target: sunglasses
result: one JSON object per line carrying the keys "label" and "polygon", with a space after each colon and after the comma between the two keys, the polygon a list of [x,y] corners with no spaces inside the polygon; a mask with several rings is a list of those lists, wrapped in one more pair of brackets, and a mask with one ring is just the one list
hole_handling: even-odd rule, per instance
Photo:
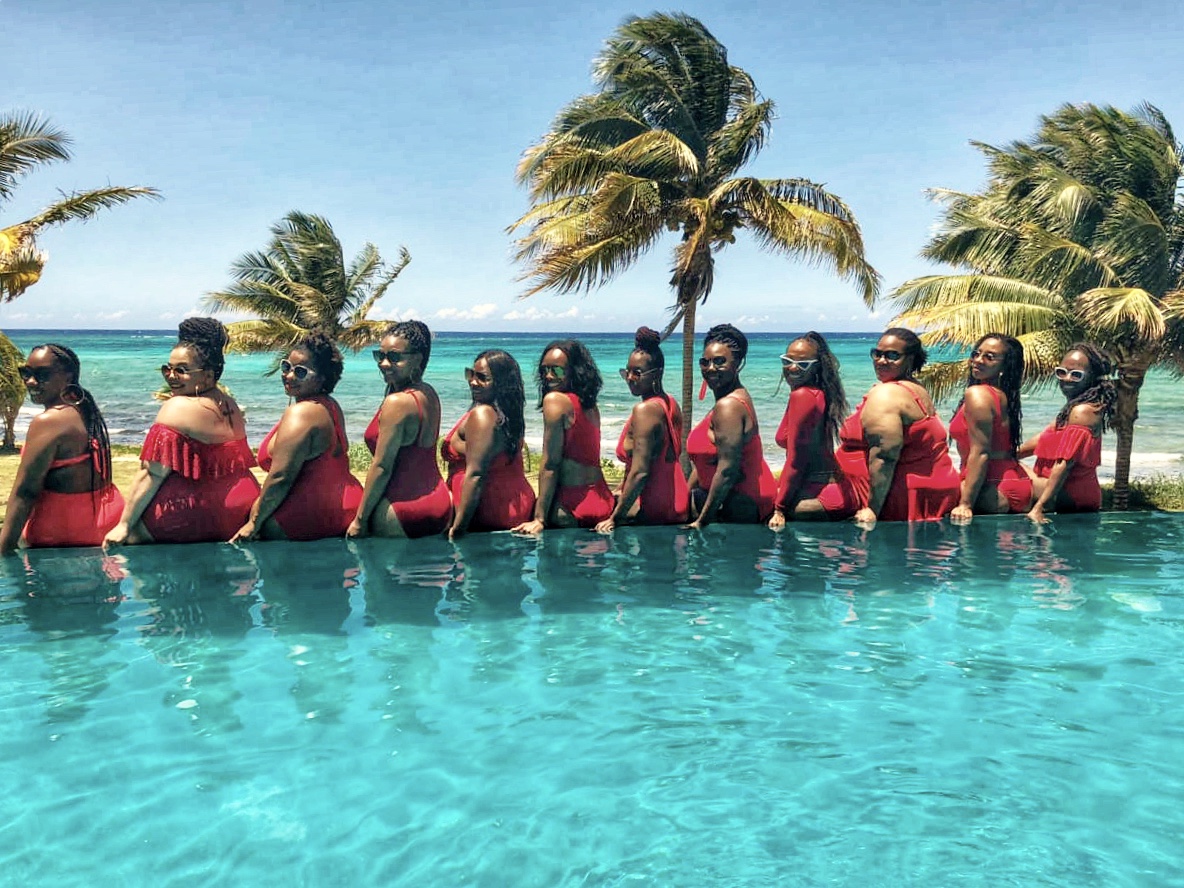
{"label": "sunglasses", "polygon": [[819,362],[819,359],[810,359],[802,360],[794,359],[786,355],[781,355],[780,359],[783,369],[787,369],[791,367],[799,371],[804,372],[808,371],[811,367]]}
{"label": "sunglasses", "polygon": [[181,365],[161,364],[160,371],[163,377],[167,378],[172,375],[183,376],[187,376],[193,373],[200,372],[204,368],[191,368],[185,365]]}
{"label": "sunglasses", "polygon": [[25,364],[18,367],[17,370],[22,379],[34,379],[37,383],[42,384],[48,381],[57,370],[55,367],[39,367],[35,368]]}
{"label": "sunglasses", "polygon": [[384,351],[380,349],[375,349],[372,353],[374,359],[379,365],[385,360],[393,365],[397,364],[414,353],[409,352],[389,351]]}
{"label": "sunglasses", "polygon": [[1080,382],[1085,378],[1086,372],[1079,369],[1069,369],[1062,366],[1057,366],[1053,371],[1056,378],[1061,381]]}
{"label": "sunglasses", "polygon": [[882,350],[878,348],[872,348],[869,353],[872,360],[885,360],[889,362],[895,362],[899,361],[904,357],[904,353],[896,350]]}
{"label": "sunglasses", "polygon": [[725,356],[717,356],[713,358],[700,358],[698,363],[701,370],[706,370],[710,368],[721,369],[727,365],[729,358]]}
{"label": "sunglasses", "polygon": [[1002,356],[1001,354],[975,349],[969,355],[970,360],[980,359],[987,363],[993,364],[1001,360]]}
{"label": "sunglasses", "polygon": [[661,368],[652,368],[648,370],[642,371],[632,368],[622,368],[618,371],[621,377],[626,380],[633,379],[639,379],[647,375],[657,372]]}
{"label": "sunglasses", "polygon": [[481,373],[471,368],[465,368],[464,373],[466,381],[471,383],[475,380],[480,384],[487,385],[492,383],[492,375],[487,373]]}
{"label": "sunglasses", "polygon": [[557,379],[563,379],[566,374],[566,368],[558,365],[540,365],[539,372],[541,376],[553,376]]}
{"label": "sunglasses", "polygon": [[315,373],[315,371],[304,365],[293,365],[289,360],[282,360],[279,365],[281,373],[284,376],[292,374],[298,382],[306,379],[310,373]]}

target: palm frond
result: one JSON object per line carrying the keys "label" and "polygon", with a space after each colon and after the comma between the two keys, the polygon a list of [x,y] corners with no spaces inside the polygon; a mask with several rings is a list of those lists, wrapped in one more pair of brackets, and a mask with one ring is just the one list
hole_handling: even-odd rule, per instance
{"label": "palm frond", "polygon": [[62,199],[29,219],[25,224],[38,228],[65,223],[71,221],[86,221],[103,209],[123,204],[140,197],[159,199],[160,195],[156,189],[147,187],[110,187],[64,195]]}
{"label": "palm frond", "polygon": [[32,112],[0,114],[0,201],[11,198],[17,181],[39,165],[70,159],[69,145],[71,141],[64,131],[54,128],[48,120]]}
{"label": "palm frond", "polygon": [[35,242],[30,239],[18,242],[10,249],[0,251],[0,303],[10,302],[18,297],[39,280],[47,258],[45,253],[37,249]]}
{"label": "palm frond", "polygon": [[1110,339],[1129,331],[1143,341],[1150,342],[1161,338],[1166,331],[1164,314],[1156,299],[1148,292],[1139,288],[1096,288],[1081,294],[1077,299],[1076,308],[1083,324],[1097,338]]}
{"label": "palm frond", "polygon": [[311,331],[297,325],[274,317],[264,320],[247,320],[227,324],[230,339],[227,350],[233,353],[242,353],[253,354],[270,352],[285,353],[300,339]]}

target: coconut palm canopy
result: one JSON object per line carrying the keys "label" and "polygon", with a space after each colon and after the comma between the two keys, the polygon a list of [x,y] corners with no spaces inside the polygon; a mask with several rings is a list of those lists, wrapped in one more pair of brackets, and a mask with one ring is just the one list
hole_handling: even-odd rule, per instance
{"label": "coconut palm canopy", "polygon": [[295,342],[318,329],[340,344],[357,351],[378,340],[389,322],[367,319],[367,315],[412,258],[406,249],[400,246],[398,261],[388,266],[374,245],[367,243],[346,267],[342,246],[328,221],[322,217],[293,211],[271,227],[272,238],[264,251],[243,254],[232,266],[233,283],[225,290],[209,293],[203,302],[213,310],[256,315],[256,319],[229,323],[232,350],[242,352],[274,352],[285,355]]}
{"label": "coconut palm canopy", "polygon": [[828,266],[854,283],[869,306],[878,292],[879,276],[866,260],[860,230],[853,214],[839,198],[807,179],[761,179],[736,175],[763,147],[773,120],[774,103],[761,97],[750,75],[729,63],[726,49],[698,20],[683,14],[656,14],[626,21],[608,41],[593,65],[598,92],[579,97],[561,110],[543,140],[526,151],[516,171],[519,182],[528,186],[532,208],[510,227],[518,233],[517,259],[526,265],[527,296],[549,289],[562,293],[591,290],[625,270],[667,232],[678,232],[670,283],[676,295],[666,335],[683,324],[683,411],[690,428],[696,306],[713,291],[715,253],[734,241],[738,230],[747,229],[763,248]]}
{"label": "coconut palm canopy", "polygon": [[[0,302],[9,302],[22,294],[40,279],[48,256],[37,247],[36,236],[44,228],[72,221],[86,221],[103,209],[125,203],[138,197],[158,197],[157,190],[145,187],[109,187],[64,195],[61,199],[30,218],[16,223],[0,222]],[[7,113],[0,116],[0,205],[12,199],[19,181],[39,165],[70,160],[69,138],[64,132],[55,128],[45,119],[30,113]]]}
{"label": "coconut palm canopy", "polygon": [[[1045,380],[1067,346],[1080,339],[1095,342],[1109,351],[1116,361],[1118,399],[1114,424],[1118,440],[1114,506],[1125,508],[1139,390],[1149,367],[1159,365],[1184,370],[1184,154],[1162,112],[1147,104],[1130,113],[1089,104],[1064,106],[1042,120],[1035,137],[1001,148],[976,144],[988,160],[989,181],[979,193],[934,192],[946,204],[938,231],[923,250],[925,257],[960,267],[962,273],[921,277],[902,284],[890,296],[903,310],[897,322],[925,329],[927,341],[967,346],[984,333],[995,331],[1016,336],[1025,346],[1028,379]],[[964,378],[964,364],[934,365],[932,380],[946,390]]]}

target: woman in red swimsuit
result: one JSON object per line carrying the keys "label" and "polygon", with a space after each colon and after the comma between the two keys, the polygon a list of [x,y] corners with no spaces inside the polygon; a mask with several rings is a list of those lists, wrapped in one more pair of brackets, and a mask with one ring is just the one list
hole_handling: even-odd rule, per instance
{"label": "woman in red swimsuit", "polygon": [[170,391],[146,437],[140,456],[142,467],[134,480],[121,520],[103,539],[104,548],[125,543],[226,541],[245,523],[260,486],[250,471],[256,460],[247,442],[244,416],[234,399],[217,387],[224,368],[224,349],[229,339],[226,328],[214,318],[188,318],[180,324],[178,342],[161,370]]}
{"label": "woman in red swimsuit", "polygon": [[122,497],[111,481],[111,454],[106,426],[98,407],[90,393],[79,385],[80,363],[76,354],[66,346],[50,343],[32,348],[27,363],[18,368],[31,400],[45,407],[30,423],[0,534],[0,554],[10,554],[20,545],[32,547],[97,546],[118,520],[124,505]]}
{"label": "woman in red swimsuit", "polygon": [[[840,468],[867,500],[854,516],[856,522],[868,528],[878,520],[893,521],[939,520],[956,506],[960,493],[960,478],[953,468],[948,451],[946,431],[937,415],[930,395],[914,378],[925,362],[927,355],[917,334],[905,328],[889,328],[871,351],[877,382],[840,430],[840,450],[836,455]],[[830,496],[829,486],[821,496]]]}
{"label": "woman in red swimsuit", "polygon": [[544,432],[534,519],[513,527],[515,533],[537,534],[547,527],[574,527],[593,528],[613,511],[614,502],[600,466],[600,414],[595,402],[603,383],[591,354],[581,341],[567,339],[552,342],[544,350],[538,366],[539,406],[543,413]]}
{"label": "woman in red swimsuit", "polygon": [[692,511],[698,514],[689,527],[700,528],[713,520],[741,523],[762,523],[768,521],[773,511],[777,484],[764,458],[753,401],[738,376],[745,362],[748,346],[746,335],[730,324],[720,324],[708,330],[699,364],[704,383],[701,397],[709,386],[715,397],[715,406],[688,435],[687,450],[693,468],[688,484],[691,494]]}
{"label": "woman in red swimsuit", "polygon": [[355,517],[347,529],[347,536],[419,537],[439,534],[448,528],[452,518],[452,502],[436,461],[436,443],[439,433],[441,409],[438,394],[422,378],[430,357],[431,332],[421,321],[404,321],[387,329],[374,355],[386,384],[386,395],[363,437],[374,456]]}
{"label": "woman in red swimsuit", "polygon": [[1051,508],[1058,512],[1097,512],[1101,507],[1101,491],[1096,472],[1101,460],[1101,435],[1110,427],[1116,402],[1114,382],[1108,378],[1113,371],[1113,366],[1108,356],[1091,343],[1075,343],[1065,354],[1054,372],[1066,402],[1051,425],[1020,448],[1020,458],[1035,454],[1036,500],[1027,516],[1036,523],[1047,523],[1046,510]]}
{"label": "woman in red swimsuit", "polygon": [[663,391],[664,356],[660,347],[660,334],[647,327],[640,327],[635,334],[635,346],[626,366],[620,372],[633,395],[642,399],[633,409],[622,431],[615,455],[625,463],[625,475],[617,492],[617,502],[611,515],[595,526],[600,533],[611,533],[617,524],[673,524],[686,522],[688,515],[688,490],[679,460],[682,434],[682,414],[676,400]]}
{"label": "woman in red swimsuit", "polygon": [[264,539],[309,540],[342,536],[356,513],[363,488],[350,471],[347,436],[341,408],[331,395],[343,372],[343,358],[335,343],[320,331],[299,340],[279,366],[285,391],[292,401],[277,424],[262,441],[258,451],[258,463],[268,474],[247,521],[229,541]]}
{"label": "woman in red swimsuit", "polygon": [[524,410],[525,400],[523,380],[517,361],[505,351],[495,349],[482,352],[465,372],[472,399],[472,406],[445,436],[441,444],[441,454],[448,467],[448,484],[455,506],[455,512],[448,538],[454,539],[471,530],[508,530],[530,519],[534,512],[536,496],[525,476],[523,461]]}
{"label": "woman in red swimsuit", "polygon": [[991,332],[974,343],[968,362],[969,376],[963,399],[950,423],[949,432],[961,458],[960,503],[951,511],[951,521],[968,524],[975,514],[1023,513],[1029,510],[1033,494],[1032,479],[1016,457],[1021,440],[1021,389],[1024,366],[1023,345],[1013,337]]}
{"label": "woman in red swimsuit", "polygon": [[[781,359],[784,378],[791,389],[786,411],[776,432],[775,442],[786,450],[785,466],[779,476],[773,514],[767,525],[774,530],[782,528],[789,517],[795,520],[828,520],[849,518],[861,504],[855,489],[838,469],[834,454],[835,442],[848,407],[839,372],[839,363],[822,335],[811,331],[790,343]],[[841,499],[819,499],[828,485]]]}

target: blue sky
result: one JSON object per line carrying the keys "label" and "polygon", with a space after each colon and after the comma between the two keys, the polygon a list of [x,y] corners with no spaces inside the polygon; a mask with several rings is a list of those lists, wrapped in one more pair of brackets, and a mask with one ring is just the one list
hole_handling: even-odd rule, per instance
{"label": "blue sky", "polygon": [[[564,103],[592,89],[589,64],[620,21],[653,8],[609,2],[459,4],[365,0],[158,3],[145,0],[1,0],[0,76],[7,89],[2,108],[39,111],[74,137],[75,161],[45,168],[25,180],[0,222],[23,219],[63,191],[111,184],[156,186],[166,199],[115,208],[87,224],[54,229],[41,239],[51,258],[42,281],[0,312],[1,328],[168,328],[198,309],[202,294],[226,285],[233,258],[266,245],[269,226],[292,208],[327,216],[351,255],[369,240],[391,258],[405,245],[413,261],[380,304],[379,317],[420,317],[439,330],[625,330],[664,323],[671,298],[667,271],[674,235],[628,272],[588,296],[540,294],[524,301],[505,228],[527,209],[526,193],[513,182],[515,163]],[[701,19],[779,109],[769,144],[747,170],[758,177],[802,176],[823,183],[847,202],[861,222],[869,258],[891,287],[934,268],[917,257],[937,216],[926,187],[976,188],[984,178],[983,162],[969,140],[1000,144],[1032,134],[1040,116],[1067,102],[1158,105],[1184,133],[1184,37],[1175,2],[901,2],[687,2],[677,8]],[[700,315],[700,327],[727,319],[750,331],[875,330],[892,316],[890,303],[868,312],[850,285],[799,263],[762,254],[742,238],[717,257],[716,289]]]}

